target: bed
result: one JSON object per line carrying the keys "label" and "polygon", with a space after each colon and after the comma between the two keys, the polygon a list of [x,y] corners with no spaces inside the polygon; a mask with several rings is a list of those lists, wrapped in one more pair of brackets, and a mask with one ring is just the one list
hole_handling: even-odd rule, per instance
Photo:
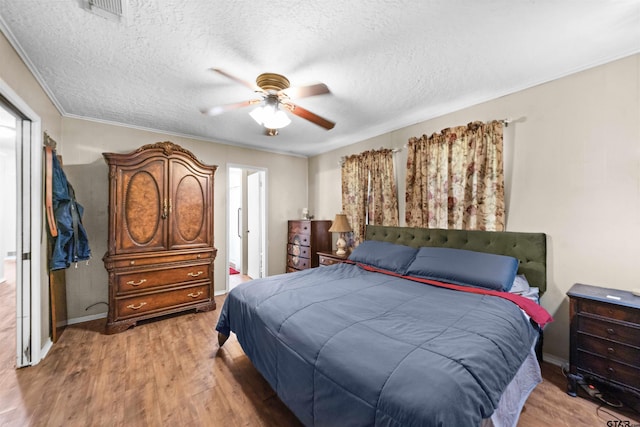
{"label": "bed", "polygon": [[552,319],[534,300],[508,291],[518,277],[541,294],[546,290],[546,236],[542,233],[493,232],[367,226],[365,241],[351,254],[349,262],[254,280],[234,288],[225,299],[217,327],[220,347],[233,331],[245,353],[282,400],[305,425],[466,426],[515,425],[524,402],[541,377],[534,350],[541,328]]}

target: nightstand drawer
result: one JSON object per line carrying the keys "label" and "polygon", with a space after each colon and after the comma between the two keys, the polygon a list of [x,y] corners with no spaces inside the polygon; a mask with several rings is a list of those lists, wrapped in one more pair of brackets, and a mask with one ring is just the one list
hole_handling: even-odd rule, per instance
{"label": "nightstand drawer", "polygon": [[627,385],[640,390],[640,369],[612,361],[605,358],[590,354],[582,351],[577,351],[577,364],[580,369],[608,380]]}
{"label": "nightstand drawer", "polygon": [[617,306],[596,301],[586,300],[578,300],[578,313],[588,313],[612,319],[633,323],[640,325],[640,310],[622,306]]}
{"label": "nightstand drawer", "polygon": [[640,348],[633,347],[613,341],[592,336],[579,332],[577,336],[577,342],[578,350],[583,350],[613,360],[635,366],[640,368]]}
{"label": "nightstand drawer", "polygon": [[343,261],[341,260],[322,255],[319,255],[319,264],[323,266],[327,266],[342,263]]}
{"label": "nightstand drawer", "polygon": [[630,345],[640,347],[640,328],[637,328],[616,323],[585,316],[581,314],[578,314],[578,326],[577,331],[616,341],[623,342]]}

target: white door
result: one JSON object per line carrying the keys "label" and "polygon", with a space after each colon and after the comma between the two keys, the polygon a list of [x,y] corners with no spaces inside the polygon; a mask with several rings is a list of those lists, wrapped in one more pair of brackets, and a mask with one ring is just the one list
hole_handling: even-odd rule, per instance
{"label": "white door", "polygon": [[41,282],[33,277],[40,274],[40,252],[43,196],[42,191],[42,147],[41,122],[39,117],[13,90],[0,79],[0,106],[15,117],[15,155],[16,179],[14,203],[16,217],[15,223],[16,282],[16,366],[21,367],[39,363],[41,355],[41,313],[43,309],[41,305]]}
{"label": "white door", "polygon": [[259,278],[264,276],[264,208],[264,193],[263,178],[264,172],[260,171],[249,175],[247,179],[247,243],[248,247],[247,260],[247,275],[254,279]]}

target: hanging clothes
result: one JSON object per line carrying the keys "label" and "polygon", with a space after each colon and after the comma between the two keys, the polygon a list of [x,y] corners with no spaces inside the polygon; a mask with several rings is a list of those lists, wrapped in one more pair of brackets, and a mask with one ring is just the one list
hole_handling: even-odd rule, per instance
{"label": "hanging clothes", "polygon": [[69,182],[59,162],[55,151],[52,151],[51,165],[52,169],[52,205],[57,229],[50,262],[50,269],[55,270],[68,268],[73,263],[90,259],[91,252],[86,231],[82,223],[83,207],[76,202],[74,189]]}

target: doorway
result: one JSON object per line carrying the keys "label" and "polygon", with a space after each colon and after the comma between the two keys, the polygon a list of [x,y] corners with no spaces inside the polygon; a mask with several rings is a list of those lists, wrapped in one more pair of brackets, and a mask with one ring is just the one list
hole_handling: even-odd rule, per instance
{"label": "doorway", "polygon": [[[40,270],[42,202],[42,148],[41,123],[39,117],[0,79],[0,131],[2,135],[0,143],[1,156],[0,175],[4,181],[0,194],[5,204],[2,215],[3,229],[0,239],[0,261],[6,269],[1,273],[5,276],[11,275],[15,284],[11,292],[12,301],[3,307],[11,311],[10,331],[0,344],[5,348],[15,349],[15,367],[21,367],[37,364],[41,358],[41,353],[47,352],[41,348],[41,274]],[[7,285],[8,281],[1,285]]]}
{"label": "doorway", "polygon": [[267,177],[266,169],[236,165],[228,165],[227,172],[228,181],[227,202],[227,277],[227,292],[238,284],[248,280],[267,276],[267,253],[266,249],[267,235],[266,195]]}

